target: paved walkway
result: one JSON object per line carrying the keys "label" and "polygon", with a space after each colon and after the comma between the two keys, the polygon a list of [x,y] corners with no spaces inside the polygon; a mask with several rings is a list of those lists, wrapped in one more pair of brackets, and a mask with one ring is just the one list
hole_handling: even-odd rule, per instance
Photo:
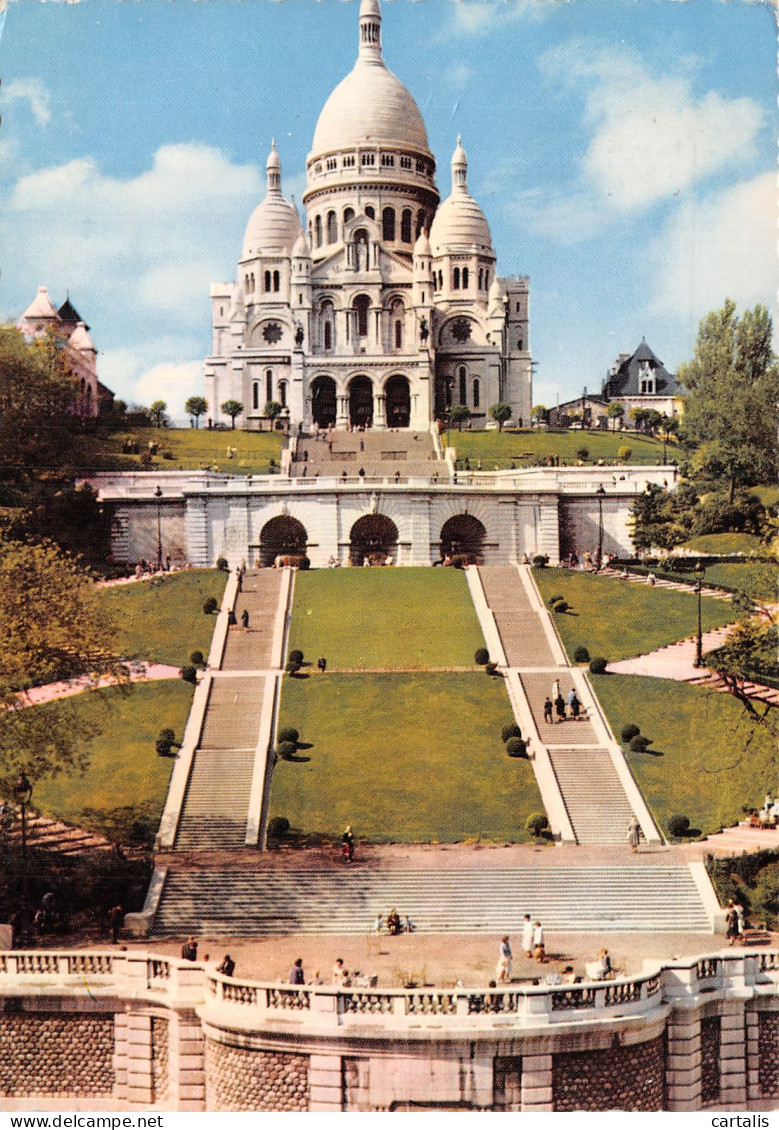
{"label": "paved walkway", "polygon": [[[31,688],[19,695],[20,704],[23,708],[69,697],[88,691],[119,685],[120,680],[113,676],[101,676],[97,677],[87,674],[80,677]],[[149,664],[142,662],[133,662],[128,664],[130,682],[143,682],[172,679],[179,679],[181,675],[181,668],[162,664]]]}
{"label": "paved walkway", "polygon": [[[637,583],[646,584],[651,583],[645,575],[629,572],[625,578],[620,570],[606,566],[598,572],[599,576],[622,580],[625,583]],[[697,582],[685,582],[663,578],[653,574],[655,587],[694,593],[697,592]],[[702,595],[725,601],[732,601],[732,594],[711,586],[704,585],[701,590]]]}

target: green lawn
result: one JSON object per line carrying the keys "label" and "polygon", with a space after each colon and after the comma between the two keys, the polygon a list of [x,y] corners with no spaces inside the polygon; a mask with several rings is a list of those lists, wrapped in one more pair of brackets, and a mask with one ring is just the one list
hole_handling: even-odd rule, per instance
{"label": "green lawn", "polygon": [[695,537],[684,543],[684,548],[694,552],[715,555],[739,554],[769,556],[769,551],[756,535],[745,533],[731,533],[708,534]]}
{"label": "green lawn", "polygon": [[739,703],[729,695],[663,679],[609,674],[593,678],[595,689],[618,739],[624,723],[633,722],[652,740],[655,754],[628,754],[629,763],[655,815],[665,830],[668,817],[677,812],[690,818],[691,827],[712,833],[741,819],[743,803],[760,807],[765,793],[776,789],[776,744],[767,731],[749,724]]}
{"label": "green lawn", "polygon": [[[525,429],[513,431],[463,431],[451,430],[443,433],[442,440],[455,448],[459,460],[469,459],[472,469],[476,470],[481,458],[484,471],[510,468],[512,462],[518,467],[527,467],[550,455],[560,458],[562,464],[574,465],[580,462],[576,451],[585,446],[589,452],[588,462],[593,463],[599,460],[610,463],[620,462],[616,454],[621,446],[631,447],[630,464],[662,464],[663,446],[661,441],[649,437],[622,433],[569,431],[554,433]],[[675,449],[668,447],[668,459],[672,458]]]}
{"label": "green lawn", "polygon": [[144,660],[181,666],[189,662],[191,651],[198,649],[207,657],[216,619],[202,612],[204,600],[212,596],[221,601],[228,573],[220,570],[195,570],[157,577],[151,580],[97,588],[97,597],[118,624],[117,651],[125,658],[139,658]]}
{"label": "green lawn", "polygon": [[[564,569],[534,569],[533,574],[544,601],[557,594],[561,594],[571,607],[568,613],[552,615],[569,655],[580,645],[587,647],[591,657],[601,655],[612,661],[646,653],[694,634],[697,629],[697,597],[692,593],[663,589]],[[729,602],[704,597],[702,601],[702,620],[704,632],[736,620],[736,612]]]}
{"label": "green lawn", "polygon": [[768,562],[752,563],[718,563],[707,567],[705,573],[706,582],[712,584],[721,584],[731,588],[741,589],[757,600],[776,601],[778,593],[779,567]]}
{"label": "green lawn", "polygon": [[66,701],[33,708],[41,711],[72,710],[75,726],[80,720],[98,726],[102,732],[89,743],[90,767],[82,777],[60,777],[36,784],[32,807],[50,816],[107,831],[111,828],[98,818],[84,817],[84,808],[109,812],[128,806],[149,817],[156,827],[164,803],[173,761],[156,755],[155,742],[161,728],[170,726],[181,739],[192,701],[193,687],[179,680],[134,685],[130,691],[114,688],[105,691],[85,693]]}
{"label": "green lawn", "polygon": [[475,650],[485,644],[462,570],[437,568],[343,569],[300,572],[296,574],[293,612],[289,648],[302,650],[309,662],[324,654],[330,667],[390,667],[471,666]]}
{"label": "green lawn", "polygon": [[288,817],[293,828],[309,835],[339,836],[346,824],[351,822],[358,840],[404,842],[455,842],[479,836],[492,841],[517,841],[529,838],[524,826],[529,813],[544,810],[529,761],[507,757],[500,736],[501,726],[513,718],[503,681],[480,674],[313,675],[307,679],[284,679],[279,726],[294,726],[312,747],[299,753],[309,761],[277,763],[273,777],[269,815]]}
{"label": "green lawn", "polygon": [[[144,428],[131,431],[106,434],[102,432],[80,438],[77,457],[85,470],[137,470],[141,468],[139,455],[125,455],[122,450],[125,440],[130,439],[137,443],[140,451],[147,450],[149,442],[159,445],[152,466],[164,470],[208,468],[234,474],[265,474],[269,472],[271,458],[278,469],[281,450],[286,441],[281,433],[251,433],[240,431],[212,431],[202,428],[196,429],[166,429]],[[227,448],[236,447],[236,454],[230,460]]]}

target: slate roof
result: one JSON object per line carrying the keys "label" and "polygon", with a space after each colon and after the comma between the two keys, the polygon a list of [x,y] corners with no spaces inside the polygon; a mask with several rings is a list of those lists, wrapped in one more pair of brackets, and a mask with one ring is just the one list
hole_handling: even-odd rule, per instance
{"label": "slate roof", "polygon": [[[69,296],[62,305],[58,309],[58,314],[64,323],[76,325],[83,321],[80,315],[70,301]],[[86,326],[87,332],[90,327]]]}
{"label": "slate roof", "polygon": [[625,358],[623,354],[613,366],[604,383],[603,393],[610,399],[618,399],[623,396],[635,396],[648,395],[641,392],[640,378],[647,365],[653,371],[655,379],[655,391],[653,395],[660,396],[684,396],[684,390],[677,380],[675,375],[667,371],[662,362],[654,353],[644,339],[642,342],[631,356]]}

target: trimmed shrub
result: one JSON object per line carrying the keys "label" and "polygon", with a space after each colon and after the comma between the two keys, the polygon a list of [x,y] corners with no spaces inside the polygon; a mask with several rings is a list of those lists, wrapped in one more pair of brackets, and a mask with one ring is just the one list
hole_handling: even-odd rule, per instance
{"label": "trimmed shrub", "polygon": [[285,742],[290,742],[297,745],[299,738],[299,732],[297,729],[290,727],[285,727],[280,730],[278,734],[278,740],[280,743]]}
{"label": "trimmed shrub", "polygon": [[191,665],[182,666],[181,675],[183,680],[193,684],[197,683],[197,669]]}
{"label": "trimmed shrub", "polygon": [[223,571],[228,571],[228,563],[226,557],[220,556],[216,562],[216,569]]}
{"label": "trimmed shrub", "polygon": [[584,462],[589,459],[590,454],[589,450],[586,446],[582,446],[576,449],[576,458]]}
{"label": "trimmed shrub", "polygon": [[310,560],[307,556],[303,556],[300,561],[299,568],[300,570],[305,571],[310,569]]}
{"label": "trimmed shrub", "polygon": [[504,743],[508,742],[512,738],[521,738],[521,730],[517,723],[514,721],[503,726],[501,732],[501,738]]}
{"label": "trimmed shrub", "polygon": [[489,661],[485,666],[486,673],[490,676],[496,675],[498,671],[498,664],[493,661]]}
{"label": "trimmed shrub", "polygon": [[530,815],[526,821],[526,829],[532,833],[537,839],[549,826],[548,818],[545,813],[536,812]]}
{"label": "trimmed shrub", "polygon": [[298,664],[298,666],[302,666],[304,658],[304,652],[298,649],[293,649],[289,654],[288,659],[290,662],[294,662]]}
{"label": "trimmed shrub", "polygon": [[632,739],[640,734],[640,728],[634,723],[627,723],[622,727],[621,734],[621,738],[624,743],[629,743]]}
{"label": "trimmed shrub", "polygon": [[617,454],[617,457],[623,462],[628,462],[632,455],[632,448],[628,446],[624,445],[619,447]]}
{"label": "trimmed shrub", "polygon": [[204,666],[204,657],[202,651],[198,650],[194,650],[190,656],[190,663],[195,666]]}
{"label": "trimmed shrub", "polygon": [[277,756],[283,759],[288,759],[297,752],[297,743],[290,741],[282,741],[278,743],[276,750]]}
{"label": "trimmed shrub", "polygon": [[559,601],[564,599],[563,594],[558,594],[549,597],[548,602],[549,605],[552,606]]}
{"label": "trimmed shrub", "polygon": [[477,649],[474,655],[474,661],[476,665],[483,666],[489,662],[489,654],[487,649],[482,647]]}
{"label": "trimmed shrub", "polygon": [[160,756],[167,757],[172,756],[172,747],[175,743],[175,732],[169,728],[163,728],[160,732],[155,744],[156,753]]}
{"label": "trimmed shrub", "polygon": [[589,650],[584,646],[580,645],[574,650],[574,661],[577,663],[588,663],[590,660]]}
{"label": "trimmed shrub", "polygon": [[560,600],[553,606],[553,612],[562,614],[566,612],[570,607],[568,603],[564,600]]}
{"label": "trimmed shrub", "polygon": [[280,839],[288,833],[290,829],[290,822],[286,817],[280,816],[270,819],[267,829],[267,836],[272,839]]}
{"label": "trimmed shrub", "polygon": [[527,754],[527,746],[525,741],[520,737],[511,737],[506,744],[506,750],[509,756],[514,757],[525,757]]}
{"label": "trimmed shrub", "polygon": [[630,740],[629,745],[631,752],[644,753],[651,744],[651,739],[639,734],[636,734]]}
{"label": "trimmed shrub", "polygon": [[680,838],[686,835],[689,829],[690,823],[689,818],[683,815],[678,814],[674,814],[667,820],[667,829],[669,834],[673,837]]}
{"label": "trimmed shrub", "polygon": [[599,656],[590,660],[589,667],[590,672],[594,674],[602,674],[606,672],[608,661],[605,657]]}
{"label": "trimmed shrub", "polygon": [[203,607],[203,613],[207,615],[211,615],[217,611],[218,605],[216,598],[210,597],[205,600]]}
{"label": "trimmed shrub", "polygon": [[548,563],[548,557],[543,555],[535,555],[532,563],[534,567],[539,568],[544,568]]}
{"label": "trimmed shrub", "polygon": [[456,568],[462,569],[470,565],[476,564],[478,562],[474,554],[455,554],[450,557],[449,564]]}
{"label": "trimmed shrub", "polygon": [[290,675],[294,676],[301,670],[302,664],[295,659],[291,657],[287,660],[286,668],[286,672]]}

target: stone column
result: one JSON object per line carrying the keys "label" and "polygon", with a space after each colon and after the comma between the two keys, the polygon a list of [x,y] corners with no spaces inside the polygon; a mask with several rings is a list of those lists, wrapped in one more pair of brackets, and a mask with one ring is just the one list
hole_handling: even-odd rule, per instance
{"label": "stone column", "polygon": [[153,1092],[151,1054],[151,1019],[149,1015],[129,1013],[126,1018],[126,1094],[128,1102],[148,1107],[153,1101]]}
{"label": "stone column", "polygon": [[341,1111],[343,1107],[343,1090],[341,1056],[311,1055],[309,1062],[309,1112]]}
{"label": "stone column", "polygon": [[171,1092],[175,1099],[175,1109],[182,1112],[191,1111],[203,1111],[205,1107],[205,1042],[201,1024],[195,1013],[185,1012],[175,1017],[171,1014],[170,1037],[170,1064]]}
{"label": "stone column", "polygon": [[550,1054],[522,1056],[521,1092],[521,1112],[552,1112],[554,1108],[553,1081],[553,1056]]}
{"label": "stone column", "polygon": [[669,1112],[700,1110],[702,1086],[701,1081],[702,1052],[701,1047],[701,1028],[699,1016],[676,1012],[669,1020],[667,1032],[666,1087]]}
{"label": "stone column", "polygon": [[349,395],[337,395],[337,412],[336,427],[340,429],[345,429],[349,419]]}
{"label": "stone column", "polygon": [[374,394],[374,405],[373,430],[384,430],[386,427],[385,402],[386,397],[382,394]]}
{"label": "stone column", "polygon": [[743,1000],[722,1001],[720,1040],[720,1063],[721,1079],[720,1100],[723,1105],[737,1109],[746,1107],[747,1097],[747,1048],[745,1018],[745,1006]]}

